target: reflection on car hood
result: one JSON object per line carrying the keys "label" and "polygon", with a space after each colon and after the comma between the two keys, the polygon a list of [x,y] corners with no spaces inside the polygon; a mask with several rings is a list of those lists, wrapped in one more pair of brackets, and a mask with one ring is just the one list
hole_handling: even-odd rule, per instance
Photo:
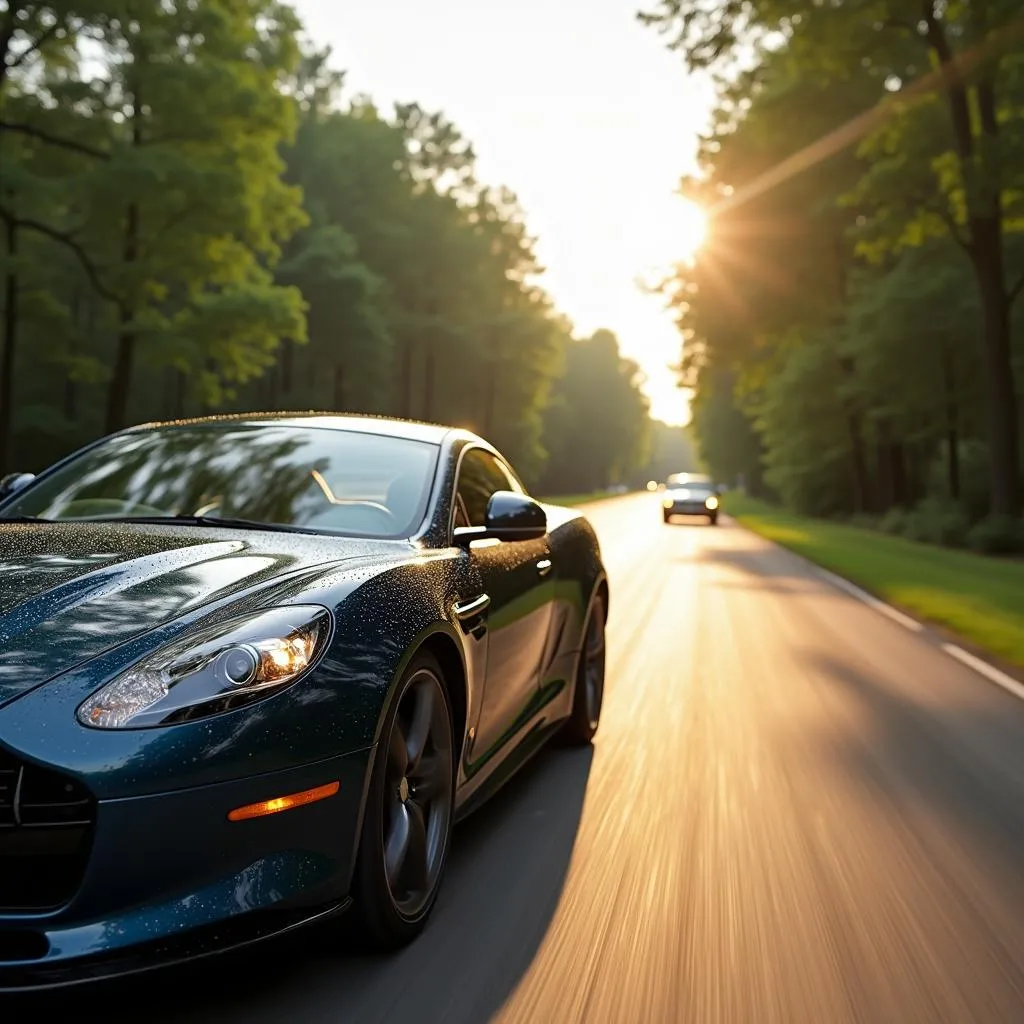
{"label": "reflection on car hood", "polygon": [[143,632],[211,602],[242,594],[246,589],[298,570],[334,566],[343,561],[383,552],[380,542],[267,532],[119,524],[0,524],[0,707],[57,674]]}

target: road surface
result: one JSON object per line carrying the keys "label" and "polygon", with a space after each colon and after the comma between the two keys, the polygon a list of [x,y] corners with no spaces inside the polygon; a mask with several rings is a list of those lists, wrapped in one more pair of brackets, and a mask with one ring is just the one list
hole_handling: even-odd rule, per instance
{"label": "road surface", "polygon": [[548,752],[487,809],[458,829],[446,884],[427,935],[399,956],[381,961],[339,951],[324,932],[201,969],[158,975],[99,994],[63,997],[79,1018],[265,1024],[486,1024],[649,1024],[796,1024],[1024,1022],[1024,703],[955,662],[934,645],[829,584],[797,559],[733,525],[662,525],[656,497],[642,494],[592,507],[611,580],[609,691],[594,751]]}

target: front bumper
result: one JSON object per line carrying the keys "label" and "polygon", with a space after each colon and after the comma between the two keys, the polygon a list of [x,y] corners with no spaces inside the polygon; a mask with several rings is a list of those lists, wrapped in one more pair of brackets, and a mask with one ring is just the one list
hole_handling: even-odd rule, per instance
{"label": "front bumper", "polygon": [[[160,794],[97,801],[85,869],[74,895],[61,908],[44,914],[0,909],[0,991],[44,988],[134,972],[245,945],[345,909],[371,753],[370,749],[295,768]],[[326,799],[267,816],[231,822],[227,814],[236,808],[338,781],[338,792]],[[0,831],[0,855],[5,837]]]}
{"label": "front bumper", "polygon": [[664,512],[665,516],[672,515],[703,516],[712,516],[717,513],[717,509],[711,510],[702,502],[680,502],[674,503],[670,506],[664,506]]}

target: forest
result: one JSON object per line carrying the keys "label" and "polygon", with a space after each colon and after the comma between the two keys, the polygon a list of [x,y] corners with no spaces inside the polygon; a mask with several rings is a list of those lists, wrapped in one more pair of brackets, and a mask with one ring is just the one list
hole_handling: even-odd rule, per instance
{"label": "forest", "polygon": [[1021,522],[1024,354],[1024,19],[1019,0],[851,0],[830,4],[791,0],[660,0],[639,15],[698,74],[710,76],[717,86],[717,108],[699,147],[699,171],[684,183],[684,191],[709,211],[708,240],[699,255],[664,284],[683,337],[685,382],[695,389],[692,424],[701,454],[714,473],[800,513],[844,519],[914,539],[994,553],[1024,552],[1024,526]]}
{"label": "forest", "polygon": [[239,410],[322,410],[395,415],[474,428],[504,451],[530,483],[553,493],[582,492],[639,478],[653,454],[652,431],[671,434],[685,448],[682,432],[651,423],[638,366],[621,356],[616,336],[605,330],[581,339],[545,291],[533,240],[512,191],[478,181],[473,145],[445,115],[409,101],[384,111],[367,96],[350,93],[329,52],[310,44],[293,9],[274,0],[79,0],[39,4],[9,0],[0,12],[0,471],[37,471],[86,442],[136,422]]}

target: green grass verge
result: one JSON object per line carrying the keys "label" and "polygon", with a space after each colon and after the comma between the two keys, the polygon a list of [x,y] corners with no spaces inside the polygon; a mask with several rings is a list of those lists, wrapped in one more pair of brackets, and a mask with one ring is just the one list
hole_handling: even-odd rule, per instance
{"label": "green grass verge", "polygon": [[757,533],[854,582],[883,599],[954,632],[984,650],[1020,668],[1024,668],[1024,562],[1003,560],[921,544],[860,528],[797,516],[737,493],[725,494],[722,509]]}
{"label": "green grass verge", "polygon": [[610,494],[604,490],[586,493],[554,496],[544,496],[537,499],[542,503],[572,507],[602,500],[607,500],[619,497],[625,497],[626,495]]}

